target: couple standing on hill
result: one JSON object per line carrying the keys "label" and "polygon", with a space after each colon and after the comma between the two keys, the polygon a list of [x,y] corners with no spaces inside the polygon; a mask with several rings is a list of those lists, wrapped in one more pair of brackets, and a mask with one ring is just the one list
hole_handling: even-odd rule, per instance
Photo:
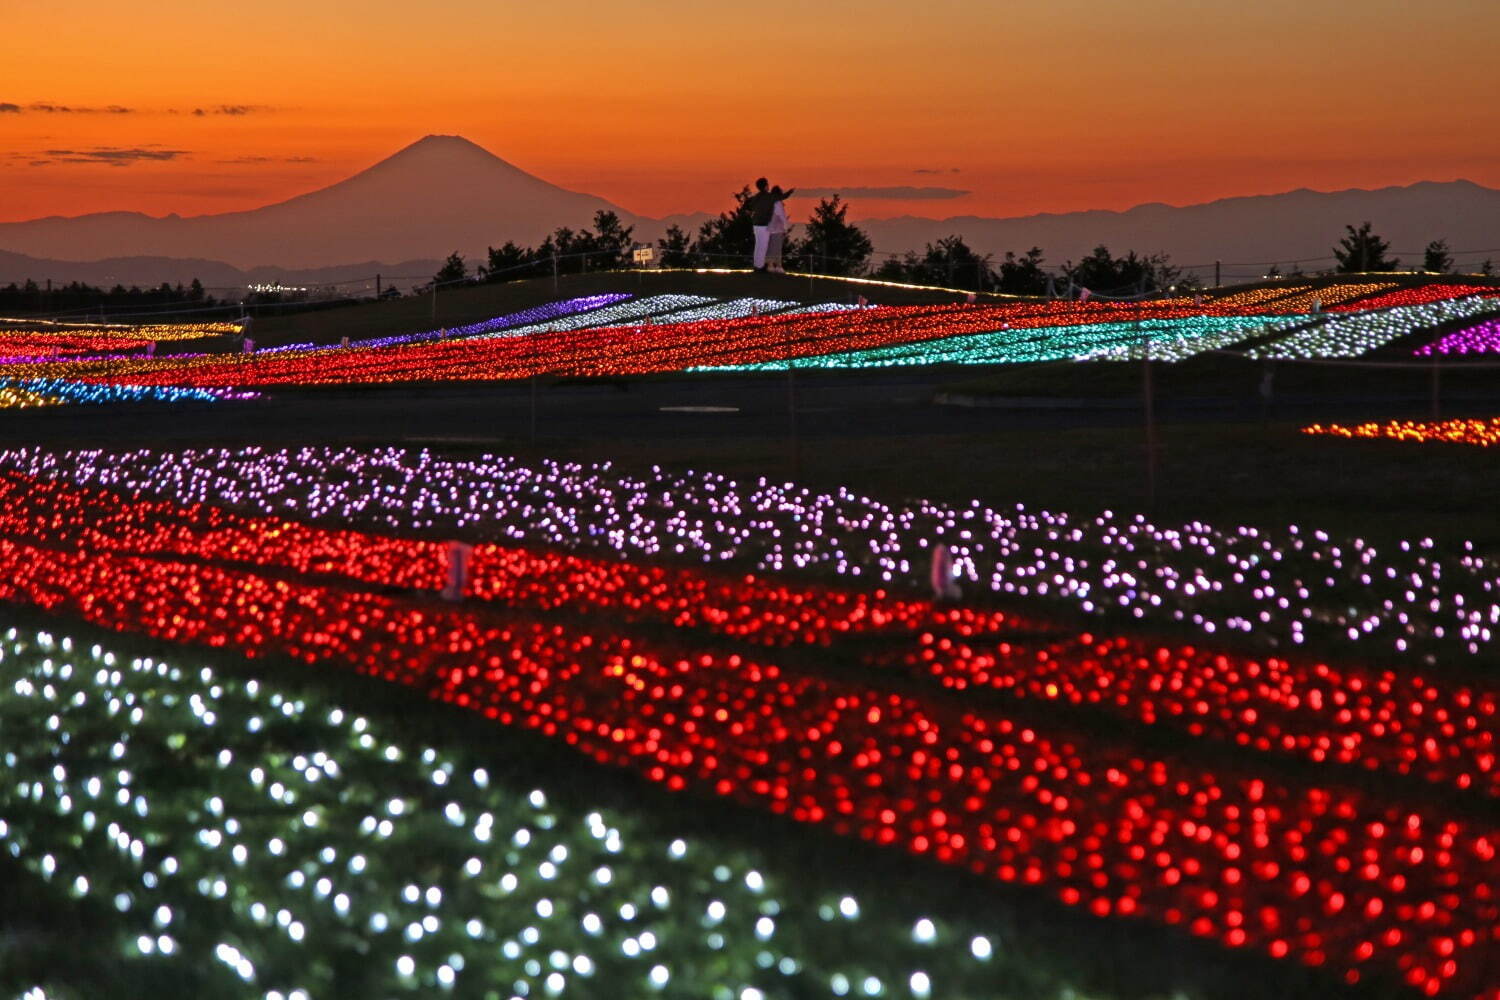
{"label": "couple standing on hill", "polygon": [[784,191],[778,186],[769,188],[767,179],[763,177],[756,180],[756,193],[746,200],[745,206],[751,217],[754,235],[754,270],[785,274],[781,255],[790,225],[784,203],[793,193],[795,189]]}

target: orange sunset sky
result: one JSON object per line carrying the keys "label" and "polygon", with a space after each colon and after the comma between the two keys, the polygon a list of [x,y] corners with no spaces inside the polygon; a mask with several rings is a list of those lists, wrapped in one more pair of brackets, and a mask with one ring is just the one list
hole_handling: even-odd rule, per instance
{"label": "orange sunset sky", "polygon": [[857,215],[1009,215],[1195,201],[1296,188],[1369,187],[1462,177],[1500,188],[1493,44],[1500,36],[1498,0],[1452,0],[1423,6],[1394,0],[1134,0],[1130,3],[1065,0],[1026,4],[948,0],[725,7],[681,0],[409,3],[260,0],[253,5],[101,0],[9,0],[0,33],[0,221],[111,210],[198,214],[254,208],[338,181],[428,133],[461,134],[536,175],[649,215],[725,208],[729,193],[759,173],[805,187],[926,188],[925,197],[882,197],[879,191],[852,198]]}

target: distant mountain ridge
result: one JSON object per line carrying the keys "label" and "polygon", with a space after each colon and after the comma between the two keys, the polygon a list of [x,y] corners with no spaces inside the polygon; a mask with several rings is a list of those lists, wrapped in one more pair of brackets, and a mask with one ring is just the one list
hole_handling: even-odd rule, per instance
{"label": "distant mountain ridge", "polygon": [[1152,202],[1119,212],[1100,210],[999,219],[967,216],[938,220],[909,217],[861,221],[879,251],[901,252],[949,233],[960,233],[972,247],[998,254],[1041,246],[1051,267],[1080,258],[1102,243],[1116,252],[1168,253],[1176,264],[1211,272],[1215,260],[1244,277],[1248,266],[1281,265],[1284,271],[1300,259],[1308,271],[1331,266],[1332,249],[1344,234],[1344,226],[1368,221],[1406,263],[1417,264],[1427,243],[1442,238],[1453,251],[1470,251],[1459,263],[1477,266],[1481,257],[1492,256],[1500,263],[1500,192],[1465,180],[1446,182],[1421,181],[1407,186],[1323,192],[1302,189],[1274,195],[1239,196],[1181,207]]}
{"label": "distant mountain ridge", "polygon": [[[342,182],[255,210],[190,217],[113,212],[0,224],[0,282],[30,278],[108,284],[154,284],[198,278],[208,286],[279,280],[285,283],[326,283],[383,274],[429,274],[454,249],[478,264],[486,248],[510,241],[534,246],[559,226],[584,227],[601,208],[613,211],[643,239],[656,239],[672,221],[694,234],[704,213],[650,219],[595,196],[558,187],[457,136],[427,136]],[[1409,263],[1431,239],[1444,239],[1454,251],[1478,251],[1458,263],[1473,266],[1500,244],[1500,191],[1461,180],[1321,193],[1305,189],[1278,194],[1236,197],[1181,207],[1151,202],[1120,212],[1097,210],[1000,219],[968,216],[934,219],[907,217],[861,220],[880,256],[914,250],[956,232],[978,251],[996,255],[1041,246],[1049,268],[1080,258],[1102,243],[1117,252],[1162,253],[1210,278],[1213,261],[1223,261],[1225,279],[1253,277],[1274,261],[1287,270],[1299,259],[1312,271],[1326,266],[1345,224],[1369,221]],[[793,203],[794,215],[803,219],[812,205]]]}

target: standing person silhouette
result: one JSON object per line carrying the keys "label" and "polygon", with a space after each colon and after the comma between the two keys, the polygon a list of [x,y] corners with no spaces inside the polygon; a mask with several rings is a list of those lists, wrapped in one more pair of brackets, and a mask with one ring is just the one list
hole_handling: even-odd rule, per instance
{"label": "standing person silhouette", "polygon": [[756,192],[747,199],[744,206],[750,215],[754,234],[753,263],[755,271],[764,271],[766,267],[766,258],[770,237],[770,226],[778,200],[783,200],[791,195],[795,189],[791,189],[781,194],[779,198],[770,191],[767,178],[761,177],[755,181]]}
{"label": "standing person silhouette", "polygon": [[772,217],[768,227],[768,244],[766,256],[766,270],[772,273],[785,274],[783,263],[783,250],[790,226],[788,214],[785,207],[785,201],[788,196],[777,186],[770,191],[774,203]]}

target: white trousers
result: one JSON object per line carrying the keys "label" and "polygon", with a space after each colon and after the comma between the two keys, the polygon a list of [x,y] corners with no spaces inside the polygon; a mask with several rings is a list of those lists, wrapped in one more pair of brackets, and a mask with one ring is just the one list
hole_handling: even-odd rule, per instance
{"label": "white trousers", "polygon": [[769,235],[768,246],[766,254],[766,262],[769,269],[779,271],[783,269],[783,252],[787,233],[783,231],[771,231]]}
{"label": "white trousers", "polygon": [[769,228],[765,226],[753,226],[754,238],[753,267],[758,270],[765,267],[767,251],[769,240]]}

